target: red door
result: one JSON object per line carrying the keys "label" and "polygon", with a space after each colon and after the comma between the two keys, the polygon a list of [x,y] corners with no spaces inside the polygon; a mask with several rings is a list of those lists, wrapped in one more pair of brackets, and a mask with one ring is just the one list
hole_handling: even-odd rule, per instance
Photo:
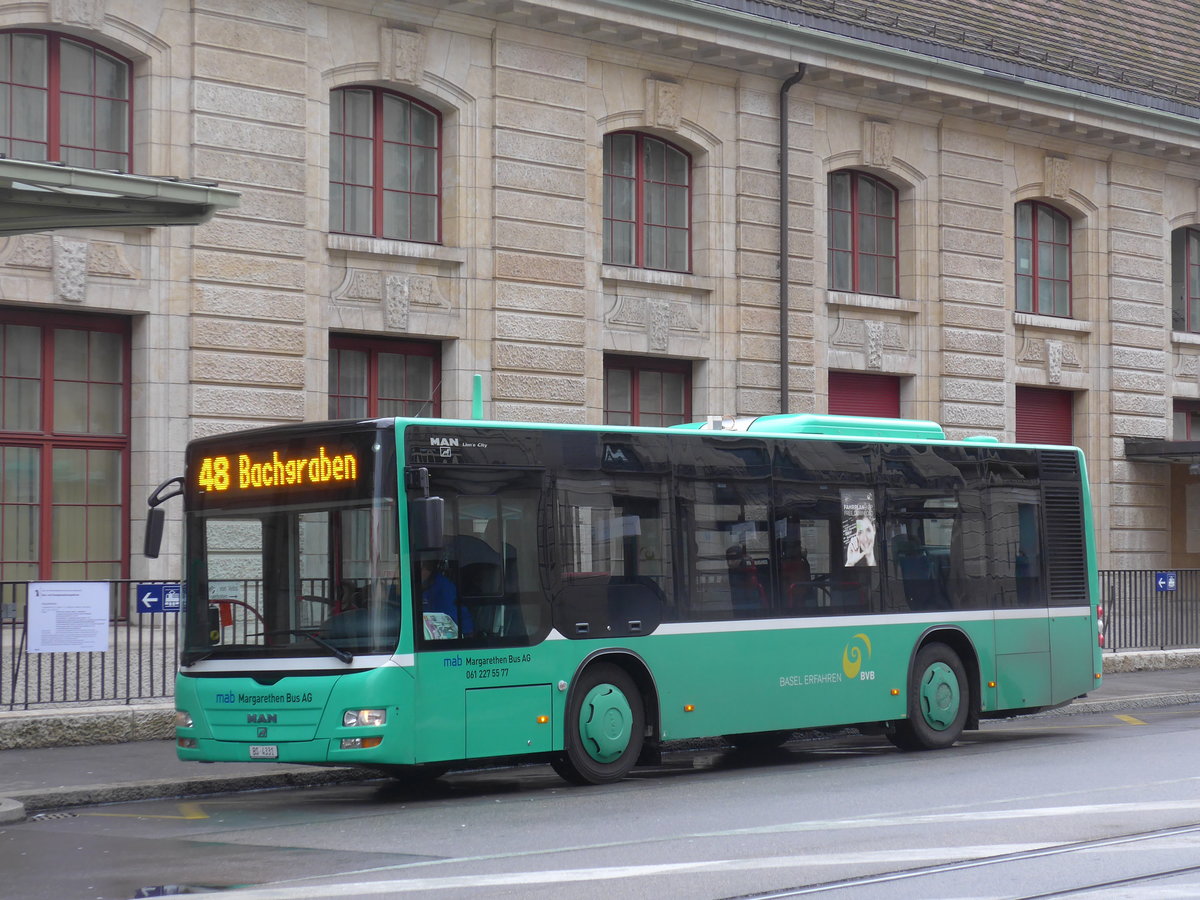
{"label": "red door", "polygon": [[1017,386],[1016,391],[1016,440],[1020,443],[1070,445],[1074,443],[1072,424],[1073,401],[1072,392],[1067,391]]}
{"label": "red door", "polygon": [[900,418],[900,379],[892,376],[830,371],[829,376],[829,402],[828,407],[830,415],[843,415],[894,418]]}

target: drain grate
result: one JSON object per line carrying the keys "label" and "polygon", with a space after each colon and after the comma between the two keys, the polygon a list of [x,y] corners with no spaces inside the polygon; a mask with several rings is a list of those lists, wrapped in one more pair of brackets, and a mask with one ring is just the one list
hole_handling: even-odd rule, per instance
{"label": "drain grate", "polygon": [[56,813],[41,813],[30,816],[27,820],[33,822],[75,818],[78,814],[71,812],[58,812]]}

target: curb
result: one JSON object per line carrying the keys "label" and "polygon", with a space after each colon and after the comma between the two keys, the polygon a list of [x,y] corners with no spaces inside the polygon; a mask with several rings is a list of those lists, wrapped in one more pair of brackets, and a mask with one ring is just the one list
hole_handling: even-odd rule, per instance
{"label": "curb", "polygon": [[257,775],[239,776],[202,776],[184,779],[176,778],[159,779],[121,784],[87,785],[12,793],[8,798],[0,798],[0,823],[20,821],[28,815],[74,807],[158,799],[191,797],[223,793],[338,784],[380,780],[379,772],[361,769],[302,767]]}
{"label": "curb", "polygon": [[0,798],[0,825],[13,823],[22,821],[26,814],[24,804],[14,799],[4,798]]}

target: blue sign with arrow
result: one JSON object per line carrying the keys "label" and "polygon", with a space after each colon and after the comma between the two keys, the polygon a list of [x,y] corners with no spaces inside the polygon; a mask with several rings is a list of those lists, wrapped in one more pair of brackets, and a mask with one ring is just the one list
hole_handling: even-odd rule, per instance
{"label": "blue sign with arrow", "polygon": [[138,584],[137,593],[137,613],[178,613],[181,603],[181,596],[180,583],[160,583],[146,584]]}
{"label": "blue sign with arrow", "polygon": [[1155,584],[1156,590],[1160,592],[1167,591],[1175,591],[1177,588],[1177,572],[1155,572]]}

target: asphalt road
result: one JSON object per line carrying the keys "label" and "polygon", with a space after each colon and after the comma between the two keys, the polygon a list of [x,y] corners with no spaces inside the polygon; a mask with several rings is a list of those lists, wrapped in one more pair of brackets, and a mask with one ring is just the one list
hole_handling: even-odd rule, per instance
{"label": "asphalt road", "polygon": [[677,749],[661,765],[611,787],[569,788],[544,765],[456,774],[423,789],[374,783],[108,805],[38,816],[0,831],[1,895],[6,898],[123,900],[169,886],[218,889],[242,900],[343,897],[702,898],[809,896],[866,898],[1018,898],[1052,896],[1156,897],[1200,896],[1200,768],[1194,744],[1200,704],[1159,709],[994,723],[945,752],[904,754],[872,736],[849,735],[790,743],[780,752],[754,758],[711,749]]}

